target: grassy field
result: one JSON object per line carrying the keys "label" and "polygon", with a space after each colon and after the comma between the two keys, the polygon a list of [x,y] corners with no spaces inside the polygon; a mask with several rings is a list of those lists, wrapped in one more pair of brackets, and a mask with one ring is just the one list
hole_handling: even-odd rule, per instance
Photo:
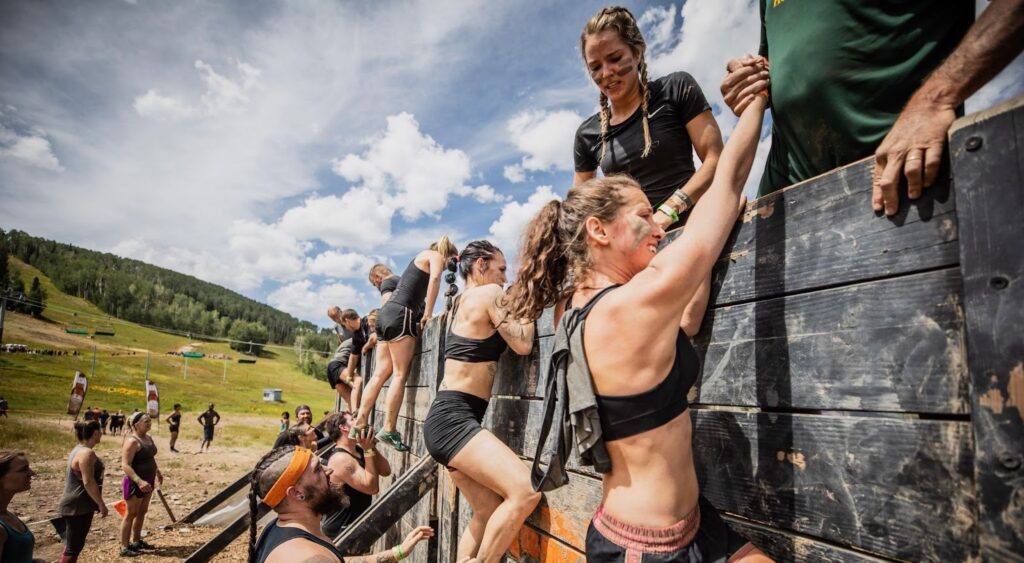
{"label": "grassy field", "polygon": [[[162,416],[170,413],[173,402],[184,405],[183,438],[201,429],[194,418],[212,402],[229,423],[232,414],[245,415],[246,425],[230,425],[231,433],[224,438],[231,441],[265,440],[275,434],[280,413],[303,403],[311,405],[315,415],[334,408],[334,393],[325,382],[306,376],[295,367],[297,352],[289,347],[266,350],[255,364],[237,364],[240,355],[225,343],[196,341],[111,318],[88,302],[62,293],[39,271],[11,257],[12,267],[20,272],[26,287],[38,276],[48,294],[48,305],[40,320],[20,313],[8,313],[2,341],[69,352],[78,351],[78,355],[53,356],[18,353],[0,353],[0,394],[11,403],[11,417],[69,417],[64,414],[75,370],[90,376],[85,404],[113,411],[119,409],[126,412],[144,408],[144,384],[149,354],[149,379],[157,384],[160,393]],[[10,447],[24,441],[44,448],[45,437],[20,437],[26,429],[0,425],[0,442]],[[233,360],[187,359],[166,354],[188,345],[207,354],[228,354]],[[65,333],[66,327],[113,331],[115,336],[82,336]],[[261,395],[264,388],[282,388],[284,403],[264,402]]]}

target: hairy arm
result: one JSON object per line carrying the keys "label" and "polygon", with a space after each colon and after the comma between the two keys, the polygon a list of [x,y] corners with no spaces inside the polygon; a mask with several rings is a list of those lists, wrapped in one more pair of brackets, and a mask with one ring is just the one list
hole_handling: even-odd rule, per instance
{"label": "hairy arm", "polygon": [[499,286],[494,286],[493,296],[488,312],[493,325],[512,350],[520,355],[529,355],[533,348],[535,332],[535,323],[527,319],[509,319],[505,305],[507,297],[504,291]]}
{"label": "hairy arm", "polygon": [[931,186],[937,177],[948,130],[955,118],[956,107],[990,80],[1024,49],[1024,0],[993,0],[968,31],[959,45],[912,96],[890,131],[875,152],[875,180],[872,198],[872,208],[891,216],[897,212],[899,203],[897,191],[901,176],[906,176],[908,195],[912,199],[920,197],[922,188]]}
{"label": "hairy arm", "polygon": [[368,468],[363,470],[354,459],[344,453],[340,452],[334,454],[329,461],[328,465],[333,471],[332,477],[336,475],[346,484],[364,493],[373,495],[379,493],[379,482],[375,464],[367,464]]}

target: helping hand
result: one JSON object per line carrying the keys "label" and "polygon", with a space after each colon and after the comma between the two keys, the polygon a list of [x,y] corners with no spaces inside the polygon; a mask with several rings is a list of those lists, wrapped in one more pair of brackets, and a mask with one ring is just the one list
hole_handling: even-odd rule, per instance
{"label": "helping hand", "polygon": [[434,530],[429,526],[420,526],[416,528],[406,536],[402,543],[402,549],[405,554],[410,554],[417,544],[421,541],[434,536],[435,534]]}
{"label": "helping hand", "polygon": [[740,116],[754,98],[770,86],[769,70],[770,68],[768,60],[764,57],[747,54],[740,58],[729,60],[727,64],[727,74],[722,83],[720,89],[724,100],[736,116]]}

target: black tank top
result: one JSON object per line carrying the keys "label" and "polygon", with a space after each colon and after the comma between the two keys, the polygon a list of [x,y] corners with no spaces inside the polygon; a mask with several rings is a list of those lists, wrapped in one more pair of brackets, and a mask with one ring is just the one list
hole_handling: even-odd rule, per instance
{"label": "black tank top", "polygon": [[[675,359],[666,377],[649,390],[632,395],[612,396],[595,395],[604,439],[610,441],[627,438],[664,425],[688,409],[687,395],[695,383],[700,371],[699,359],[689,339],[681,329],[677,334]],[[618,285],[613,285],[601,291],[581,308],[580,317],[584,321],[598,301]]]}
{"label": "black tank top", "polygon": [[148,444],[136,435],[131,437],[138,441],[140,446],[134,456],[130,465],[134,472],[142,479],[151,483],[153,482],[156,476],[157,466],[155,459],[157,452],[157,447],[151,437]]}
{"label": "black tank top", "polygon": [[425,299],[429,283],[429,273],[421,270],[416,266],[414,258],[409,264],[400,279],[388,303],[394,303],[402,305],[414,311],[422,312],[425,308]]}
{"label": "black tank top", "polygon": [[497,331],[486,339],[473,339],[454,334],[453,327],[461,299],[457,299],[450,315],[452,320],[449,326],[445,343],[445,358],[472,363],[477,363],[497,361],[508,346],[504,339]]}
{"label": "black tank top", "polygon": [[[323,516],[321,520],[321,530],[329,537],[335,537],[340,534],[342,530],[354,521],[366,511],[372,503],[372,495],[364,493],[346,484],[342,488],[350,501],[348,507],[333,514]],[[325,464],[335,453],[340,452],[351,456],[361,467],[365,467],[365,458],[360,450],[358,456],[347,450],[334,445],[321,456]]]}
{"label": "black tank top", "polygon": [[297,538],[303,538],[329,549],[340,561],[344,562],[343,554],[332,544],[304,530],[293,527],[281,527],[277,525],[278,519],[275,518],[268,524],[259,537],[255,546],[258,563],[264,563],[274,549],[287,541]]}

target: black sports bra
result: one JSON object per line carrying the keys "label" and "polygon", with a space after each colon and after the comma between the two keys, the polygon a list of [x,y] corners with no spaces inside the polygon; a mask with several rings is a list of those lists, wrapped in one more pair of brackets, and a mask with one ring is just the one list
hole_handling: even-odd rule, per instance
{"label": "black sports bra", "polygon": [[449,324],[445,345],[445,358],[471,363],[492,362],[497,361],[508,346],[504,339],[497,331],[486,339],[473,339],[454,334],[453,327],[460,300],[456,299],[455,304],[450,314],[452,320]]}
{"label": "black sports bra", "polygon": [[[604,441],[611,441],[630,437],[661,426],[674,419],[689,408],[687,396],[697,379],[700,371],[700,361],[689,339],[680,328],[677,338],[675,359],[666,377],[652,388],[638,394],[609,396],[595,395]],[[602,290],[581,308],[580,317],[584,321],[596,303],[618,285],[614,285]]]}

